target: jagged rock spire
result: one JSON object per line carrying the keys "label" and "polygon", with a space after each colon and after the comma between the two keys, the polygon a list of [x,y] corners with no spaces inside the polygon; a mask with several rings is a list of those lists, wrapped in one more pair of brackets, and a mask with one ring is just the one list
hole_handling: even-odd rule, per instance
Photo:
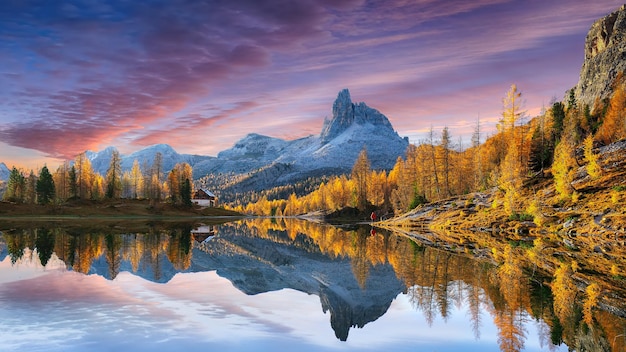
{"label": "jagged rock spire", "polygon": [[387,118],[377,110],[369,107],[364,103],[354,104],[351,100],[349,89],[344,89],[339,92],[333,106],[333,115],[331,119],[325,119],[323,127],[320,136],[321,142],[325,144],[342,133],[355,123],[363,125],[369,123],[389,130],[393,132],[393,128]]}
{"label": "jagged rock spire", "polygon": [[333,115],[330,120],[326,119],[323,126],[320,136],[322,143],[326,143],[344,131],[351,126],[354,120],[354,105],[351,100],[349,90],[347,89],[343,89],[339,93],[333,105],[333,110],[332,108]]}

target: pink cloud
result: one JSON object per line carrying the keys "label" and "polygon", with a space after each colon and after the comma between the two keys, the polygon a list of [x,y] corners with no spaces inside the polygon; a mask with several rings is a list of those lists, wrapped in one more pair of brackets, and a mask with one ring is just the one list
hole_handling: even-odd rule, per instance
{"label": "pink cloud", "polygon": [[[0,142],[35,150],[52,157],[71,157],[82,151],[117,143],[124,150],[151,143],[170,142],[177,148],[203,151],[184,136],[204,134],[219,128],[221,133],[205,151],[224,149],[249,132],[294,138],[317,133],[339,89],[349,87],[362,100],[389,116],[401,135],[426,128],[433,121],[450,126],[465,126],[468,116],[490,115],[499,108],[502,93],[512,82],[524,87],[531,110],[575,83],[582,59],[582,41],[592,21],[620,6],[616,1],[516,2],[502,0],[464,1],[282,1],[171,1],[155,6],[140,3],[69,6],[62,1],[44,4],[39,9],[22,3],[10,5],[0,16],[0,72],[9,82],[0,93]],[[230,111],[239,101],[256,104],[238,111]],[[201,107],[211,102],[218,111],[206,111]]]}

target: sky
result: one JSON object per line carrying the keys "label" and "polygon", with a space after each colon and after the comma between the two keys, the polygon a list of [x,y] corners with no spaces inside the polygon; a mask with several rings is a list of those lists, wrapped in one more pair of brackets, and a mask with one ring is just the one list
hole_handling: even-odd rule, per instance
{"label": "sky", "polygon": [[147,1],[55,0],[4,0],[0,4],[0,162],[27,168],[56,165],[86,150],[100,150],[113,145],[124,155],[153,144],[166,143],[185,154],[215,155],[251,132],[289,140],[319,134],[325,117],[332,117],[332,104],[340,90],[348,87],[354,102],[364,102],[386,115],[400,135],[417,144],[432,126],[437,132],[447,125],[453,137],[462,138],[467,145],[478,118],[484,131],[492,131],[502,112],[502,99],[512,83],[523,93],[524,110],[532,117],[553,99],[562,100],[566,91],[577,83],[584,56],[584,37],[594,21],[617,9],[622,3],[611,0],[444,0],[163,0]]}

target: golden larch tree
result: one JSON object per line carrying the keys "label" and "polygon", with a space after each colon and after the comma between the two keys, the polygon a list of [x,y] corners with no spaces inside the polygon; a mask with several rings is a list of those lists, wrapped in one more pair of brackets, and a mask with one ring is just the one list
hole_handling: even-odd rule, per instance
{"label": "golden larch tree", "polygon": [[368,187],[370,172],[370,163],[368,158],[366,149],[363,149],[360,153],[354,165],[352,170],[351,177],[354,182],[356,198],[356,205],[358,209],[363,210],[367,207],[368,199]]}
{"label": "golden larch tree", "polygon": [[626,137],[626,94],[625,87],[617,82],[614,94],[611,99],[605,116],[601,126],[600,126],[596,135],[596,139],[605,145],[612,143]]}

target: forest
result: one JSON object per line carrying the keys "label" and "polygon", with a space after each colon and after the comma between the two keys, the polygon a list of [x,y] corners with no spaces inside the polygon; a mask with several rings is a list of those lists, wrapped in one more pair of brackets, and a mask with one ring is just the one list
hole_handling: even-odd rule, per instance
{"label": "forest", "polygon": [[384,217],[398,216],[420,205],[464,194],[496,190],[499,201],[509,216],[542,222],[542,215],[522,192],[529,184],[551,181],[558,195],[552,202],[562,204],[580,197],[572,183],[578,166],[584,165],[589,178],[598,179],[602,174],[597,153],[598,147],[609,145],[626,137],[626,118],[623,113],[626,103],[623,75],[618,75],[613,85],[613,98],[595,101],[593,112],[590,106],[578,104],[572,90],[566,102],[554,101],[537,116],[530,119],[524,110],[522,92],[513,84],[502,100],[502,115],[495,133],[486,137],[481,121],[477,118],[470,144],[466,147],[461,139],[456,140],[447,126],[437,133],[432,126],[428,134],[416,145],[410,145],[404,158],[398,158],[392,170],[371,170],[367,155],[367,149],[363,149],[350,174],[312,178],[301,182],[251,194],[221,195],[217,184],[237,176],[233,175],[208,175],[194,182],[190,164],[179,163],[167,174],[163,173],[162,156],[157,153],[152,164],[135,160],[131,171],[122,172],[119,153],[114,152],[106,175],[94,172],[85,153],[80,154],[72,161],[66,161],[52,173],[45,165],[37,174],[32,170],[28,173],[13,167],[4,188],[3,201],[32,204],[58,204],[70,199],[148,199],[155,204],[164,201],[179,205],[189,205],[194,187],[211,187],[230,208],[241,213],[270,216],[292,216],[310,213],[326,214],[346,208],[356,208],[362,211],[374,210]]}
{"label": "forest", "polygon": [[360,210],[373,209],[387,216],[399,215],[423,204],[473,192],[496,191],[499,202],[510,216],[523,219],[534,219],[541,224],[541,216],[531,204],[533,200],[521,195],[522,191],[537,182],[553,182],[557,196],[549,202],[561,204],[576,200],[580,195],[573,184],[577,169],[583,165],[590,179],[599,179],[602,175],[597,153],[598,148],[626,138],[626,95],[620,74],[614,83],[614,93],[611,99],[597,100],[592,111],[590,106],[578,104],[572,89],[566,102],[555,101],[538,116],[529,119],[523,108],[521,91],[513,84],[503,98],[502,116],[497,126],[497,132],[486,139],[482,124],[477,119],[470,145],[466,148],[460,139],[457,143],[447,127],[438,132],[431,128],[426,138],[416,145],[410,145],[404,158],[399,158],[392,170],[371,170],[365,148],[361,153],[350,174],[330,178],[313,191],[300,197],[293,193],[282,199],[264,196],[257,201],[238,205],[233,209],[247,214],[289,216],[315,212],[327,213],[351,206]]}
{"label": "forest", "polygon": [[107,174],[103,176],[93,170],[91,163],[84,153],[79,154],[72,162],[68,161],[59,166],[52,175],[45,165],[37,176],[32,169],[28,175],[22,170],[13,167],[4,191],[3,200],[16,203],[37,204],[56,204],[73,199],[87,199],[91,200],[112,199],[149,199],[154,205],[164,200],[176,205],[190,206],[193,189],[192,168],[188,163],[179,163],[170,171],[166,175],[163,171],[161,153],[156,153],[153,163],[140,166],[139,162],[135,160],[131,170],[127,172],[122,172],[120,155],[116,150],[112,155]]}

